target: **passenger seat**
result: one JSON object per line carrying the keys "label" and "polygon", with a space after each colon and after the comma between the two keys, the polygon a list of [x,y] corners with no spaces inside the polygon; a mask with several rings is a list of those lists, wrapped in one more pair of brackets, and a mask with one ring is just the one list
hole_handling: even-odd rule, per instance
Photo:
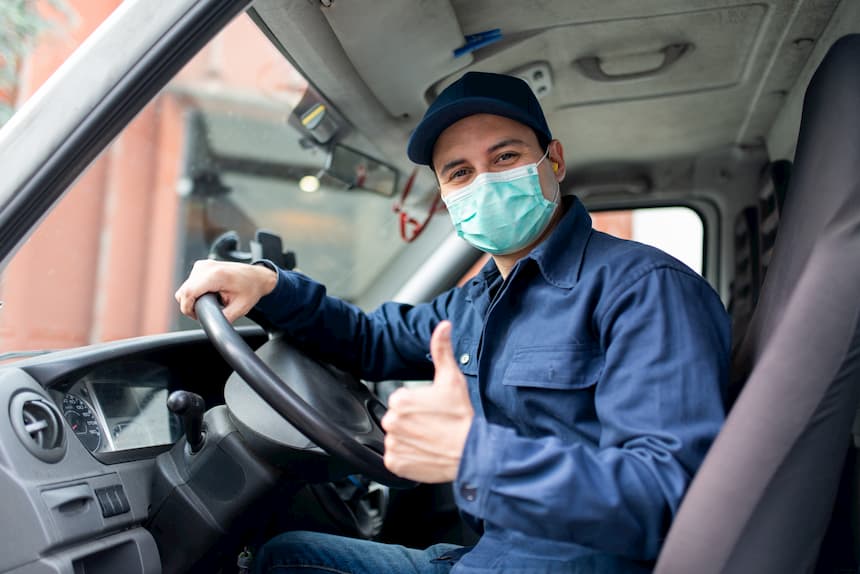
{"label": "passenger seat", "polygon": [[833,511],[860,396],[860,196],[860,78],[860,34],[840,38],[828,52],[807,86],[790,189],[779,217],[779,232],[753,316],[732,361],[738,381],[747,381],[681,504],[656,565],[655,574],[713,574],[732,573],[779,574],[814,571]]}

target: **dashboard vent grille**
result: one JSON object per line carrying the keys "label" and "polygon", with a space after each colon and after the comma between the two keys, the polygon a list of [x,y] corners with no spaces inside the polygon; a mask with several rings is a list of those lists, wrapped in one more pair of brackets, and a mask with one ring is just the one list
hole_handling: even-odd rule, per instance
{"label": "dashboard vent grille", "polygon": [[63,427],[61,416],[56,406],[48,399],[37,393],[30,391],[23,391],[16,394],[12,399],[10,407],[10,419],[19,439],[28,451],[41,460],[52,463],[60,460],[65,453],[65,445]]}

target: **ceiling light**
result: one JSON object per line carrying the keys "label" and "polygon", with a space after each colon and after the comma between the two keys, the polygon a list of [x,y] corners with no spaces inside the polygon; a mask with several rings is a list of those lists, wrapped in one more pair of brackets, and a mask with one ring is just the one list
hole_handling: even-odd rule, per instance
{"label": "ceiling light", "polygon": [[318,191],[320,187],[320,182],[319,178],[313,175],[308,175],[303,177],[299,181],[299,188],[304,192],[308,193],[312,193]]}

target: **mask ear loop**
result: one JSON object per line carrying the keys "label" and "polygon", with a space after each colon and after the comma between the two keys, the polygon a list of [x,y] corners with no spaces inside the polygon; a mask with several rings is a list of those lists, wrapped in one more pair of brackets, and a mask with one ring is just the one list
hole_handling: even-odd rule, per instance
{"label": "mask ear loop", "polygon": [[[556,186],[556,192],[553,199],[549,201],[557,205],[560,198],[560,184],[558,180],[555,180]],[[551,166],[554,174],[557,174],[559,167],[559,163],[551,160]],[[542,157],[535,165],[539,165],[542,161],[548,157],[549,152],[549,148],[548,146],[545,153]]]}
{"label": "mask ear loop", "polygon": [[547,147],[545,152],[540,159],[535,163],[536,167],[538,165],[546,159],[548,158],[549,151],[549,147]]}
{"label": "mask ear loop", "polygon": [[[555,161],[551,160],[550,159],[551,166],[554,173],[557,173],[559,168],[559,163]],[[549,152],[549,145],[541,158],[535,165],[539,165],[544,159],[548,158]]]}
{"label": "mask ear loop", "polygon": [[560,203],[560,184],[558,180],[554,180],[556,185],[556,192],[552,200],[550,200],[557,208]]}

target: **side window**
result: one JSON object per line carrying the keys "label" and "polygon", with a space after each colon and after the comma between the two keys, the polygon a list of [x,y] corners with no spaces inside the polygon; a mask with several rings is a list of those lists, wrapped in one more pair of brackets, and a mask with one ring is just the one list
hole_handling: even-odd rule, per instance
{"label": "side window", "polygon": [[593,227],[608,234],[654,246],[673,256],[701,275],[703,268],[704,228],[701,217],[689,207],[658,207],[592,212]]}

